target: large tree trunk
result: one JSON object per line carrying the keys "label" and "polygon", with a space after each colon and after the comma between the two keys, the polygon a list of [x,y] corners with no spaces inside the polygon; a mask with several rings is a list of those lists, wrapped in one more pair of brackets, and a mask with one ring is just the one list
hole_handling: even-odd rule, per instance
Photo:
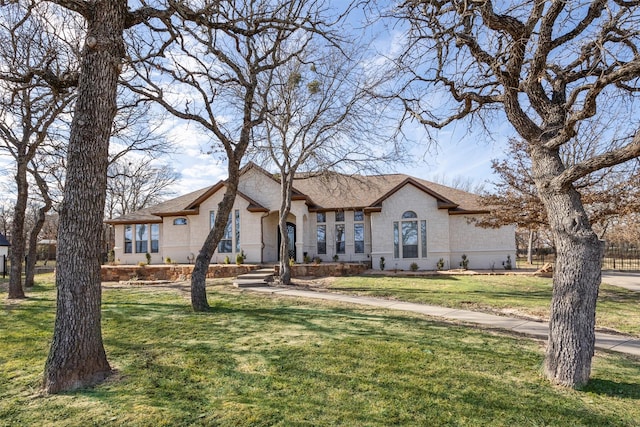
{"label": "large tree trunk", "polygon": [[53,340],[45,368],[44,387],[47,392],[52,393],[94,385],[107,377],[111,372],[102,341],[101,326],[100,236],[104,211],[109,140],[116,109],[116,91],[124,50],[123,33],[127,11],[127,2],[123,0],[103,0],[86,3],[85,16],[88,26],[78,86],[78,93],[68,149],[66,183],[59,221],[56,282],[57,290],[57,306]]}
{"label": "large tree trunk", "polygon": [[281,170],[281,201],[279,213],[279,221],[280,243],[279,252],[280,256],[279,263],[279,283],[283,285],[289,285],[291,282],[291,269],[289,263],[289,239],[287,227],[287,218],[291,210],[292,188],[292,174],[287,174],[283,167]]}
{"label": "large tree trunk", "polygon": [[26,298],[22,284],[22,268],[25,251],[25,238],[24,234],[25,216],[28,196],[27,169],[26,159],[23,154],[26,144],[22,147],[18,147],[19,155],[17,161],[17,169],[15,179],[18,192],[16,203],[14,209],[11,236],[11,249],[9,259],[11,264],[8,297],[10,299]]}
{"label": "large tree trunk", "polygon": [[218,205],[218,212],[216,212],[214,226],[209,232],[196,258],[194,267],[191,278],[191,300],[193,310],[197,312],[207,311],[210,307],[207,300],[206,287],[206,277],[211,259],[223,235],[228,220],[229,214],[233,208],[239,181],[239,166],[237,162],[229,160],[228,172],[229,176],[226,182],[226,190],[222,200]]}
{"label": "large tree trunk", "polygon": [[545,374],[553,382],[560,385],[577,388],[586,384],[589,380],[595,343],[595,325],[596,303],[601,276],[601,247],[597,236],[592,230],[578,193],[571,185],[556,188],[551,184],[553,177],[557,177],[564,168],[557,154],[535,148],[532,152],[533,169],[540,196],[547,210],[550,228],[552,232],[557,253],[554,273],[549,328],[549,337],[545,361]]}

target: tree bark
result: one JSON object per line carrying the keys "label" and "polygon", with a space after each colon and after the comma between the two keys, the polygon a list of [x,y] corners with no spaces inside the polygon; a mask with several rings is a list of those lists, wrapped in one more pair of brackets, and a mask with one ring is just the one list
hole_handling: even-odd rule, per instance
{"label": "tree bark", "polygon": [[199,312],[207,311],[210,307],[207,300],[206,289],[206,277],[211,259],[221,239],[236,197],[237,189],[239,181],[239,167],[236,161],[229,159],[228,164],[228,172],[229,176],[226,182],[226,190],[222,200],[218,205],[218,211],[215,217],[214,227],[209,232],[196,258],[191,280],[191,297],[192,307],[194,311]]}
{"label": "tree bark", "polygon": [[582,204],[579,193],[571,186],[559,188],[553,188],[552,178],[559,175],[563,167],[557,151],[551,152],[535,146],[531,151],[534,175],[541,199],[547,210],[550,228],[553,235],[557,253],[554,271],[549,327],[549,337],[545,360],[545,375],[553,382],[560,385],[577,388],[586,384],[589,380],[595,345],[595,325],[596,303],[601,275],[601,246],[596,234],[592,231],[591,226]]}
{"label": "tree bark", "polygon": [[116,109],[116,93],[122,58],[125,53],[123,35],[127,13],[127,2],[123,0],[104,0],[82,3],[87,8],[80,11],[87,20],[87,39],[83,52],[77,99],[68,149],[66,183],[59,221],[56,283],[57,289],[57,307],[53,339],[44,374],[44,390],[53,393],[91,386],[105,379],[111,372],[102,341],[101,326],[100,236],[104,211],[109,140]]}
{"label": "tree bark", "polygon": [[11,250],[9,258],[11,266],[10,271],[8,299],[19,299],[26,298],[22,284],[22,275],[25,250],[25,235],[24,231],[25,215],[28,197],[27,166],[26,160],[24,154],[26,150],[26,143],[18,147],[17,168],[15,179],[18,191],[16,203],[14,209],[11,236]]}
{"label": "tree bark", "polygon": [[280,255],[279,266],[279,282],[283,285],[290,285],[291,281],[291,269],[289,263],[289,255],[288,251],[289,245],[289,241],[287,227],[287,218],[291,210],[292,188],[292,182],[293,178],[291,172],[287,174],[285,168],[281,168],[281,201],[279,213],[279,220],[280,244],[279,251]]}

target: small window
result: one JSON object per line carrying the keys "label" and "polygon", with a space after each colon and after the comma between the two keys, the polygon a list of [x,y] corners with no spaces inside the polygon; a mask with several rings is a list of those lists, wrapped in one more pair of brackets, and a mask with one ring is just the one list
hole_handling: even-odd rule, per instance
{"label": "small window", "polygon": [[185,218],[177,218],[173,220],[173,225],[187,225],[187,219]]}
{"label": "small window", "polygon": [[354,253],[364,253],[364,224],[360,223],[356,223],[358,224],[354,224]]}
{"label": "small window", "polygon": [[218,253],[232,253],[232,239],[233,235],[232,224],[232,213],[229,213],[227,224],[226,224],[222,238],[219,243],[218,248]]}
{"label": "small window", "polygon": [[133,244],[132,225],[125,225],[124,228],[124,253],[132,253]]}
{"label": "small window", "polygon": [[157,253],[159,252],[159,248],[160,230],[159,224],[152,224],[150,225],[151,231],[151,253]]}
{"label": "small window", "polygon": [[146,224],[135,224],[135,253],[144,253],[148,252],[148,228]]}
{"label": "small window", "polygon": [[345,225],[343,224],[338,224],[335,228],[336,254],[344,254],[345,252]]}
{"label": "small window", "polygon": [[335,214],[335,221],[338,222],[344,222],[345,220],[344,211],[336,211]]}
{"label": "small window", "polygon": [[411,211],[405,211],[402,216],[403,219],[408,219],[417,218],[417,214],[415,212]]}
{"label": "small window", "polygon": [[356,210],[355,212],[354,210],[354,221],[363,221],[364,219],[364,212],[360,210]]}
{"label": "small window", "polygon": [[324,212],[318,212],[317,215],[317,223],[325,223],[326,221],[326,213]]}
{"label": "small window", "polygon": [[318,254],[326,254],[326,225],[318,225],[317,228],[317,250]]}

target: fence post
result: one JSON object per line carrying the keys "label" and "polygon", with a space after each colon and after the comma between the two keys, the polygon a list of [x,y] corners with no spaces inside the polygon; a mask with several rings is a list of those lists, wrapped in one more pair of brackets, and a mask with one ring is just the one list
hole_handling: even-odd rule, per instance
{"label": "fence post", "polygon": [[6,255],[2,255],[2,275],[3,279],[6,278],[7,263],[6,259]]}

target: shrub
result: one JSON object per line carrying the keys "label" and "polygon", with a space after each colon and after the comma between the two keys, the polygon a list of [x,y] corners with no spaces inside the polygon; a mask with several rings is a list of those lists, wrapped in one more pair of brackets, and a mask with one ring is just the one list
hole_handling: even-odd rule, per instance
{"label": "shrub", "polygon": [[230,264],[230,260],[229,256],[225,256],[224,261],[223,259],[223,264]]}
{"label": "shrub", "polygon": [[385,268],[385,257],[380,257],[379,266],[380,266],[380,270],[384,270]]}
{"label": "shrub", "polygon": [[507,257],[506,261],[503,261],[502,264],[505,270],[512,270],[512,262],[510,256],[511,255],[507,255]]}
{"label": "shrub", "polygon": [[414,262],[410,264],[410,270],[413,272],[417,271],[419,267],[417,263]]}
{"label": "shrub", "polygon": [[339,257],[336,253],[333,257],[333,261],[336,262],[338,262],[339,258]]}
{"label": "shrub", "polygon": [[318,256],[314,257],[313,260],[314,264],[318,265],[319,264],[322,262],[322,259]]}
{"label": "shrub", "polygon": [[460,267],[464,270],[467,270],[468,268],[469,260],[466,255],[467,254],[463,254],[461,257],[461,262],[459,263]]}
{"label": "shrub", "polygon": [[303,259],[305,264],[306,263],[310,263],[311,261],[311,257],[305,253]]}
{"label": "shrub", "polygon": [[143,267],[148,264],[143,261],[139,261],[137,265],[140,267]]}
{"label": "shrub", "polygon": [[171,264],[172,263],[172,259],[170,257],[166,257],[165,259],[165,263],[167,264]]}
{"label": "shrub", "polygon": [[146,259],[146,263],[147,265],[151,264],[151,254],[147,252],[145,255]]}
{"label": "shrub", "polygon": [[437,270],[443,270],[444,268],[444,259],[442,258],[440,258],[437,262],[436,266]]}
{"label": "shrub", "polygon": [[291,266],[295,265],[295,260],[293,258],[289,258],[289,266]]}

